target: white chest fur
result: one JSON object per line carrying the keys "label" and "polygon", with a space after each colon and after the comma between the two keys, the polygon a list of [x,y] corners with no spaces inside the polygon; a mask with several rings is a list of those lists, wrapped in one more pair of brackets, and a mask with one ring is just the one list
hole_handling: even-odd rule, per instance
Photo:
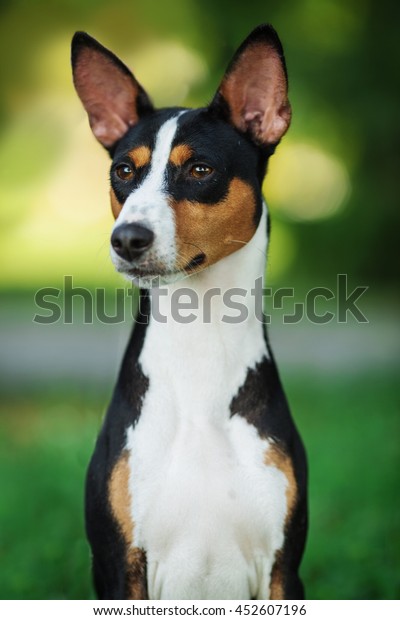
{"label": "white chest fur", "polygon": [[[260,438],[255,428],[240,416],[230,417],[230,403],[245,380],[248,370],[268,355],[260,324],[254,317],[235,325],[220,322],[222,309],[215,300],[212,322],[204,324],[200,320],[182,325],[169,319],[167,324],[150,322],[139,361],[149,382],[138,423],[128,431],[127,448],[129,452],[131,511],[134,528],[134,544],[146,549],[149,598],[154,599],[232,599],[269,598],[270,575],[276,551],[283,545],[287,479],[280,470],[265,463],[270,441]],[[256,235],[246,247],[215,265],[219,282],[224,282],[226,287],[243,285],[239,276],[247,277],[264,262],[263,253],[258,256],[266,223],[262,221]],[[195,281],[198,291],[211,285],[202,273]],[[168,315],[169,298],[165,296],[161,310]]]}
{"label": "white chest fur", "polygon": [[285,491],[287,482],[284,474],[274,467],[264,465],[268,443],[259,439],[255,430],[240,417],[217,424],[209,419],[194,422],[178,420],[168,405],[159,412],[170,421],[159,421],[146,414],[129,434],[128,444],[130,452],[132,512],[135,545],[146,548],[147,556],[149,598],[154,599],[232,599],[269,598],[270,575],[275,554],[283,542],[283,526],[286,513]]}

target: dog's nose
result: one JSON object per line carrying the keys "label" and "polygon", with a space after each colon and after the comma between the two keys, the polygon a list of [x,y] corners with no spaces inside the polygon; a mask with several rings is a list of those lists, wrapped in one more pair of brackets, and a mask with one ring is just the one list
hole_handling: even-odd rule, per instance
{"label": "dog's nose", "polygon": [[122,224],[113,231],[111,238],[111,244],[116,253],[122,258],[127,261],[131,261],[142,254],[152,245],[154,238],[154,234],[150,229],[138,224]]}

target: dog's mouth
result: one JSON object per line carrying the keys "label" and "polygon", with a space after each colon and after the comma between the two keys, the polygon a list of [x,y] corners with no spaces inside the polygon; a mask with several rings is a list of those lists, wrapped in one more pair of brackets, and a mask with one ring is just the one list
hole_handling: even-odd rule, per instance
{"label": "dog's mouth", "polygon": [[199,253],[184,266],[174,270],[170,270],[160,267],[150,266],[137,266],[128,268],[119,268],[118,271],[131,278],[138,280],[151,280],[159,278],[163,279],[168,278],[176,278],[193,273],[201,266],[203,265],[206,259],[206,255],[203,253]]}
{"label": "dog's mouth", "polygon": [[184,267],[183,271],[187,272],[194,271],[198,267],[204,264],[204,263],[206,259],[206,255],[203,253],[199,253],[199,254],[189,261],[189,263]]}

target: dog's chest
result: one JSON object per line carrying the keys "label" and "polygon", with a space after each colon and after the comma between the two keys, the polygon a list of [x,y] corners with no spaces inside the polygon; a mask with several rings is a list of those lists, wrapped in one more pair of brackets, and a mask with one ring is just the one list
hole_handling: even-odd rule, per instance
{"label": "dog's chest", "polygon": [[169,360],[163,358],[165,349],[158,340],[158,357],[151,346],[152,334],[150,329],[140,361],[149,381],[149,389],[144,398],[141,415],[137,424],[128,430],[127,447],[129,453],[131,512],[134,530],[134,544],[145,549],[147,556],[149,597],[153,599],[229,599],[268,598],[270,574],[276,551],[282,547],[286,508],[286,478],[280,470],[267,464],[271,441],[259,437],[257,430],[242,417],[230,414],[230,403],[245,380],[247,372],[265,353],[265,346],[261,338],[243,340],[239,351],[222,351],[223,343],[216,345],[214,360],[210,351],[194,363],[192,350],[186,360],[183,348],[175,359],[171,349]]}

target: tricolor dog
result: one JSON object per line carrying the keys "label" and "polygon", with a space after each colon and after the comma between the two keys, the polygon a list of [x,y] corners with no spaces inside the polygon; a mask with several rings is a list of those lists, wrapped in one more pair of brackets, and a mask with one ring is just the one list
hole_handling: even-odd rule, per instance
{"label": "tricolor dog", "polygon": [[[256,279],[263,278],[269,227],[267,208],[260,192],[268,161],[290,124],[291,111],[287,96],[287,73],[281,44],[273,27],[264,24],[253,31],[236,52],[210,105],[199,109],[168,108],[156,110],[142,87],[121,60],[83,32],[73,38],[72,59],[75,87],[88,115],[93,134],[111,155],[111,203],[115,221],[111,236],[111,258],[117,270],[140,287],[140,312],[125,354],[117,383],[88,471],[86,491],[86,528],[92,550],[94,582],[100,599],[299,599],[305,596],[298,572],[307,530],[306,461],[303,447],[288,408],[263,324],[255,314],[255,296],[246,296],[246,320],[232,321],[224,299],[227,291],[254,289]],[[208,307],[208,315],[181,321],[174,318],[173,299],[182,292],[181,302],[194,295]],[[157,297],[157,315],[152,311]]]}

